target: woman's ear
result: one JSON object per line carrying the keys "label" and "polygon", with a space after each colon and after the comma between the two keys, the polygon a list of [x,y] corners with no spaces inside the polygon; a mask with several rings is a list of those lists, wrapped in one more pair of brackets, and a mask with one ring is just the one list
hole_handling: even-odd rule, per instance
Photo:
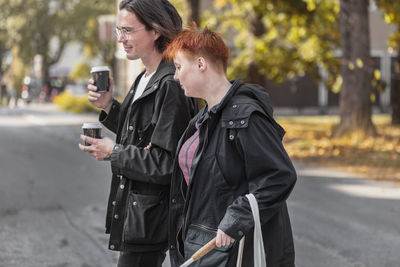
{"label": "woman's ear", "polygon": [[202,57],[198,57],[197,60],[197,66],[200,71],[205,71],[207,68],[207,64],[206,60]]}

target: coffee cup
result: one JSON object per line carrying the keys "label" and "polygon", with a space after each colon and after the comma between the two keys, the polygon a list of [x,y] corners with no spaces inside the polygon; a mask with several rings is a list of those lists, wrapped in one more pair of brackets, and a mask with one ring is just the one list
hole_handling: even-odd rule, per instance
{"label": "coffee cup", "polygon": [[109,91],[109,75],[110,69],[106,66],[94,66],[96,67],[92,67],[91,71],[92,77],[93,75],[94,84],[97,88],[97,92],[105,92]]}
{"label": "coffee cup", "polygon": [[[82,127],[84,136],[88,136],[94,138],[100,139],[101,137],[101,131],[102,127],[100,123],[84,123]],[[85,142],[85,146],[89,146],[92,145],[86,142]]]}

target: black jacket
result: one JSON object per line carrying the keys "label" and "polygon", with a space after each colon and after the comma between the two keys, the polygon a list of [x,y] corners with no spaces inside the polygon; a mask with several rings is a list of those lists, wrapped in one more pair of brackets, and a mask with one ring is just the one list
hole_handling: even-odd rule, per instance
{"label": "black jacket", "polygon": [[172,266],[177,267],[203,245],[215,236],[218,228],[237,240],[228,247],[215,249],[192,266],[236,266],[238,242],[245,234],[243,267],[253,266],[253,236],[254,224],[250,206],[245,194],[249,192],[254,194],[259,205],[261,222],[268,267],[294,267],[294,250],[292,234],[286,201],[292,190],[297,178],[294,168],[281,142],[284,131],[273,119],[268,95],[263,87],[255,85],[243,84],[241,80],[236,80],[222,101],[208,112],[206,107],[191,121],[178,145],[178,152],[182,145],[195,131],[195,122],[201,122],[199,145],[194,158],[188,187],[176,159],[171,187],[169,225],[169,247]]}
{"label": "black jacket", "polygon": [[[193,114],[193,101],[185,96],[184,92],[173,78],[175,69],[172,64],[162,61],[155,73],[150,80],[143,94],[132,104],[134,93],[141,76],[144,72],[138,77],[122,104],[115,100],[108,115],[102,111],[99,119],[106,127],[116,134],[116,144],[111,155],[112,178],[106,220],[106,233],[110,233],[109,248],[113,250],[141,252],[146,251],[165,250],[167,246],[167,221],[169,188],[173,164],[173,160],[177,143]],[[153,147],[149,150],[143,150],[150,142]]]}

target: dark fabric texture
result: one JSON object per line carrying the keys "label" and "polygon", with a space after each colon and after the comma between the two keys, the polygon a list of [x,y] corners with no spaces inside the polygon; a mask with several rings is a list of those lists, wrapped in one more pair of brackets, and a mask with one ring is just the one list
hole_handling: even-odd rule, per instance
{"label": "dark fabric texture", "polygon": [[263,237],[268,267],[294,267],[294,245],[286,201],[292,191],[297,178],[295,170],[282,144],[284,130],[273,118],[269,97],[264,88],[257,85],[243,84],[241,80],[235,80],[227,94],[219,104],[207,111],[207,106],[191,121],[178,145],[178,149],[196,131],[195,122],[201,122],[199,147],[193,161],[190,182],[187,186],[179,167],[175,165],[171,187],[169,225],[169,247],[172,266],[176,267],[215,236],[219,228],[237,241],[227,247],[215,249],[201,260],[191,266],[225,266],[234,267],[236,263],[239,240],[245,235],[243,267],[253,267],[253,240],[254,222],[250,206],[245,194],[252,192],[256,198],[259,206]]}
{"label": "dark fabric texture", "polygon": [[166,256],[165,252],[157,251],[155,252],[140,253],[128,252],[121,252],[119,258],[118,262],[117,267],[161,267],[164,260]]}
{"label": "dark fabric texture", "polygon": [[[136,252],[163,251],[167,249],[167,223],[169,188],[173,165],[173,160],[179,138],[194,114],[195,107],[193,99],[187,98],[179,85],[173,78],[175,69],[172,64],[162,61],[147,85],[142,95],[132,104],[132,101],[137,84],[144,72],[138,77],[122,103],[114,100],[109,113],[101,112],[99,119],[107,128],[116,134],[116,144],[110,157],[111,161],[112,177],[106,219],[106,233],[110,233],[109,247],[112,250]],[[151,143],[153,147],[149,150],[143,149]]]}

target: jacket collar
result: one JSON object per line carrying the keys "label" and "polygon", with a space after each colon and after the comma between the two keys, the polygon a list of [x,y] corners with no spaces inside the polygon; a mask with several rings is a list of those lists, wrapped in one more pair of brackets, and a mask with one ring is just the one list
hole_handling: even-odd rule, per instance
{"label": "jacket collar", "polygon": [[211,113],[215,114],[223,109],[235,94],[240,87],[243,83],[243,80],[240,78],[232,81],[231,82],[231,87],[223,98],[220,102],[210,109],[210,113]]}
{"label": "jacket collar", "polygon": [[[152,93],[158,89],[160,85],[162,78],[168,75],[173,75],[175,71],[175,67],[164,59],[162,59],[154,74],[149,81],[143,93],[138,99],[138,100]],[[145,73],[144,69],[138,76],[135,81],[129,93],[129,99],[127,99],[127,103],[131,103],[134,93],[141,78]]]}
{"label": "jacket collar", "polygon": [[236,93],[237,91],[243,83],[243,80],[241,78],[231,81],[232,85],[226,94],[219,103],[214,106],[208,111],[208,104],[206,103],[205,107],[199,112],[195,119],[195,121],[201,123],[209,118],[209,117],[214,115],[223,110],[223,109],[228,103]]}
{"label": "jacket collar", "polygon": [[[140,98],[144,97],[150,94],[155,91],[159,88],[161,79],[167,75],[173,75],[175,71],[175,69],[173,65],[168,62],[164,59],[162,59],[156,71],[149,81],[141,97]],[[140,74],[140,78],[144,75],[145,71],[144,71]]]}

